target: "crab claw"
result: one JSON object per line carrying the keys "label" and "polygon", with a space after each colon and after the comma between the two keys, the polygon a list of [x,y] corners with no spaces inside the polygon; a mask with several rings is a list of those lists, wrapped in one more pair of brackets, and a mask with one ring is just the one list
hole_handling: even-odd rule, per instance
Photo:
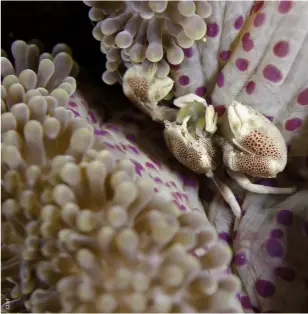
{"label": "crab claw", "polygon": [[176,98],[173,103],[175,106],[181,108],[187,105],[195,103],[199,103],[203,105],[205,107],[207,107],[207,103],[205,99],[195,94],[192,93]]}
{"label": "crab claw", "polygon": [[127,98],[131,100],[135,104],[142,110],[146,113],[152,117],[157,107],[158,102],[168,95],[172,88],[174,83],[174,81],[168,77],[160,78],[155,76],[155,72],[151,71],[147,71],[140,65],[134,65],[127,70],[124,75],[123,80],[123,91]]}
{"label": "crab claw", "polygon": [[275,125],[264,116],[252,108],[235,101],[228,107],[228,113],[225,117],[224,123],[220,124],[219,132],[228,142],[234,144],[234,147],[225,146],[224,153],[224,162],[226,166],[235,171],[238,171],[250,176],[255,177],[272,178],[284,170],[287,162],[287,149],[283,137]]}

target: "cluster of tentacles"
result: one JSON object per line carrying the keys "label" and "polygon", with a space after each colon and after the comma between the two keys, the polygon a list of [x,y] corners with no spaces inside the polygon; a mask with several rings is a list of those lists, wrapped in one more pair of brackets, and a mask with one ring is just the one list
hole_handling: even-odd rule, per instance
{"label": "cluster of tentacles", "polygon": [[76,80],[70,75],[74,69],[74,63],[65,45],[56,46],[53,53],[40,55],[37,47],[18,40],[12,46],[14,65],[6,58],[2,56],[1,149],[2,156],[1,207],[1,262],[2,310],[8,312],[100,312],[237,312],[242,310],[236,296],[241,286],[238,278],[225,272],[231,259],[231,252],[227,245],[219,240],[216,231],[209,223],[205,215],[199,212],[180,212],[174,203],[155,192],[152,180],[139,178],[131,161],[124,159],[119,161],[105,149],[101,140],[95,136],[93,126],[80,117],[76,117],[66,106],[70,96],[76,90]]}
{"label": "cluster of tentacles", "polygon": [[205,38],[207,28],[205,20],[211,13],[211,6],[206,0],[194,1],[170,1],[166,0],[160,1],[147,0],[145,1],[84,1],[84,3],[91,7],[89,14],[90,19],[96,24],[93,30],[93,35],[96,40],[100,41],[102,53],[106,54],[107,59],[106,70],[103,74],[103,81],[108,84],[114,84],[121,81],[122,74],[132,65],[139,64],[146,67],[150,64],[155,65],[155,75],[159,78],[164,78],[168,76],[170,69],[170,65],[178,65],[184,60],[184,53],[182,48],[188,48],[192,46],[194,42]]}

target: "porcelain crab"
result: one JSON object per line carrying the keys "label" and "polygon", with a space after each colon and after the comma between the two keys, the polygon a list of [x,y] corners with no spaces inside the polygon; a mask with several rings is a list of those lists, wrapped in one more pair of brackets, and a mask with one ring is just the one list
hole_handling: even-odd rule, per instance
{"label": "porcelain crab", "polygon": [[264,194],[291,194],[296,191],[296,187],[269,187],[252,183],[247,176],[267,178],[273,178],[285,168],[287,161],[287,149],[283,138],[278,129],[267,118],[250,107],[235,101],[229,106],[227,112],[218,123],[216,114],[213,106],[206,103],[204,99],[192,93],[175,99],[174,105],[180,108],[175,122],[165,121],[164,138],[169,149],[178,161],[196,173],[203,174],[212,179],[226,201],[230,206],[236,217],[241,217],[241,209],[231,189],[213,174],[221,160],[226,168],[227,173],[243,188],[252,192]]}

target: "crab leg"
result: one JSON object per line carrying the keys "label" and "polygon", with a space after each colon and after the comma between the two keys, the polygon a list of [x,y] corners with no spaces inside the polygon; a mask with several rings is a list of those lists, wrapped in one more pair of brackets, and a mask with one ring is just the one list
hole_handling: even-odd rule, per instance
{"label": "crab leg", "polygon": [[295,192],[296,191],[296,187],[289,187],[285,188],[279,187],[273,187],[255,184],[254,184],[243,174],[232,170],[227,168],[226,170],[231,177],[243,188],[249,191],[254,193],[267,194],[291,194]]}
{"label": "crab leg", "polygon": [[230,206],[232,211],[237,218],[240,218],[241,216],[241,209],[236,199],[234,194],[230,188],[218,178],[214,178],[213,173],[210,171],[206,173],[206,176],[212,179],[217,188],[224,199],[229,205]]}

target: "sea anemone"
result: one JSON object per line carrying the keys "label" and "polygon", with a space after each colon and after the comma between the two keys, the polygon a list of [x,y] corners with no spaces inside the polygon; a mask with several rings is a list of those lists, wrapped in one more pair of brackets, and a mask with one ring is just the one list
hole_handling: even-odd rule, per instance
{"label": "sea anemone", "polygon": [[[94,135],[93,127],[80,117],[74,117],[71,111],[62,106],[75,87],[73,79],[62,76],[55,85],[53,78],[41,87],[33,83],[35,72],[28,72],[27,79],[22,79],[26,70],[22,66],[18,71],[15,65],[14,71],[19,77],[12,74],[3,75],[3,83],[9,77],[16,77],[19,81],[1,88],[7,94],[2,102],[6,112],[2,114],[2,141],[1,145],[2,189],[1,197],[2,237],[1,248],[2,274],[1,283],[5,294],[2,307],[2,311],[57,312],[219,312],[238,312],[242,310],[235,296],[241,285],[236,276],[223,273],[231,259],[231,252],[228,246],[219,240],[215,230],[201,212],[180,212],[173,202],[154,192],[152,179],[137,178],[132,162],[125,159],[118,161]],[[201,247],[203,254],[195,255]],[[36,78],[41,77],[39,69]]]}
{"label": "sea anemone", "polygon": [[[145,62],[149,62],[157,64],[156,75],[161,78],[165,77],[169,74],[170,68],[169,64],[174,65],[180,64],[184,58],[184,53],[182,48],[190,48],[196,40],[204,40],[207,28],[205,20],[211,13],[211,5],[206,1],[169,1],[165,0],[159,1],[153,1],[84,1],[88,6],[92,7],[88,15],[92,21],[97,22],[93,30],[93,34],[94,38],[101,42],[101,50],[107,57],[106,70],[103,74],[103,81],[108,84],[115,84],[121,80],[119,74],[125,71],[125,67],[129,67],[133,64],[142,64]],[[122,64],[124,64],[124,69],[120,69]]]}
{"label": "sea anemone", "polygon": [[[30,106],[41,107],[42,111],[47,110],[52,111],[58,106],[66,106],[70,96],[76,91],[76,82],[74,78],[78,73],[78,64],[72,59],[70,48],[64,44],[58,44],[53,49],[52,54],[44,53],[40,55],[40,51],[37,45],[18,40],[11,45],[11,51],[15,61],[14,66],[2,53],[1,60],[1,76],[2,80],[1,89],[1,112],[11,111],[12,107],[18,103],[21,107],[23,103]],[[11,114],[2,115],[2,120],[8,120]]]}

